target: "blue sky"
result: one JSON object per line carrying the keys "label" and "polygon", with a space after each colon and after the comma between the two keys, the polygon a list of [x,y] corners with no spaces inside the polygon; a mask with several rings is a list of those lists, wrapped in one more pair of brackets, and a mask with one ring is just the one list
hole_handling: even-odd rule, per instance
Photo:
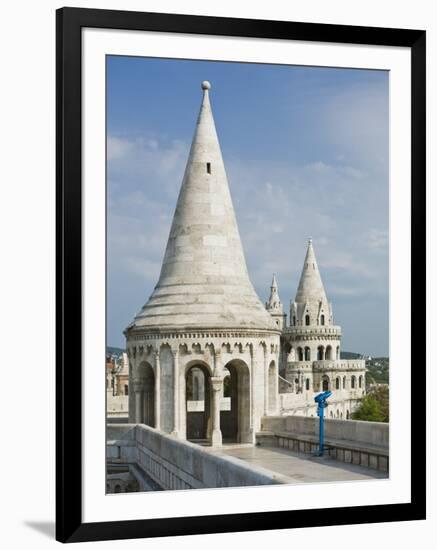
{"label": "blue sky", "polygon": [[251,279],[262,301],[266,300],[273,271],[277,275],[280,296],[286,311],[295,294],[306,250],[307,238],[311,236],[329,300],[333,303],[335,321],[343,330],[342,350],[388,356],[388,73],[381,71],[119,57],[107,57],[108,192],[108,294],[107,345],[124,346],[123,330],[148,298],[156,285],[201,100],[201,80],[212,82],[211,102]]}

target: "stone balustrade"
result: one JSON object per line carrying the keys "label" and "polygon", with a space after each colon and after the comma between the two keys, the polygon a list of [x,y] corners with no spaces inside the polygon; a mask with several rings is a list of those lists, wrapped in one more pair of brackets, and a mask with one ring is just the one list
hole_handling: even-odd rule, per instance
{"label": "stone balustrade", "polygon": [[[349,420],[325,419],[325,438],[327,454],[336,460],[381,470],[388,471],[389,465],[389,423],[357,421]],[[318,417],[290,416],[281,417],[262,417],[261,432],[256,434],[257,444],[268,446],[276,446],[297,452],[308,453],[313,453],[318,449],[319,421]]]}
{"label": "stone balustrade", "polygon": [[216,454],[209,448],[200,446],[163,433],[146,425],[124,424],[112,424],[107,426],[107,456],[108,464],[132,463],[136,465],[148,476],[163,489],[171,490],[201,488],[251,486],[290,483],[288,478],[230,457]]}

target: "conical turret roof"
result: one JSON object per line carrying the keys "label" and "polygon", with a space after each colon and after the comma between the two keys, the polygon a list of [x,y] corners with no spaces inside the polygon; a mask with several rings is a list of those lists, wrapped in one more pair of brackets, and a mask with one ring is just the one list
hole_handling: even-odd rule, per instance
{"label": "conical turret roof", "polygon": [[275,310],[282,311],[283,310],[281,301],[279,296],[277,280],[275,274],[273,274],[272,282],[270,288],[271,290],[269,299],[266,303],[266,309],[270,311]]}
{"label": "conical turret roof", "polygon": [[201,328],[242,328],[273,329],[274,324],[258,297],[249,278],[223,161],[209,98],[210,83],[202,82],[203,98],[192,144],[168,240],[159,280],[149,300],[135,318],[133,325],[137,327],[166,328],[196,327]]}
{"label": "conical turret roof", "polygon": [[291,317],[306,325],[333,325],[332,307],[327,298],[319,270],[316,259],[311,238],[309,238],[307,250],[301,275],[295,299],[291,306]]}
{"label": "conical turret roof", "polygon": [[295,303],[307,303],[315,301],[322,301],[327,302],[327,298],[317,263],[312,242],[309,238],[306,255],[295,299]]}

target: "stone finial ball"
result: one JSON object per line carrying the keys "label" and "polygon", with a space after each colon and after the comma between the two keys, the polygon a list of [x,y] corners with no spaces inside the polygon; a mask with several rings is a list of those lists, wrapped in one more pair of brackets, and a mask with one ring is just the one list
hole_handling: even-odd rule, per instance
{"label": "stone finial ball", "polygon": [[205,80],[205,81],[202,82],[201,86],[202,90],[209,90],[211,89],[211,85],[210,82]]}

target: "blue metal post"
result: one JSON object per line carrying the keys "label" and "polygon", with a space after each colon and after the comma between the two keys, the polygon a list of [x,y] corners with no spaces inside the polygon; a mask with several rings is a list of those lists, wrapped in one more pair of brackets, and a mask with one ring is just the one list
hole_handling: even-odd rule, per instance
{"label": "blue metal post", "polygon": [[324,452],[324,409],[326,405],[324,404],[320,404],[319,407],[319,456],[323,456]]}
{"label": "blue metal post", "polygon": [[332,391],[326,391],[317,395],[314,399],[318,406],[317,411],[319,418],[319,450],[316,456],[323,456],[324,452],[324,410],[327,406],[327,401],[326,403],[327,398],[332,395]]}

